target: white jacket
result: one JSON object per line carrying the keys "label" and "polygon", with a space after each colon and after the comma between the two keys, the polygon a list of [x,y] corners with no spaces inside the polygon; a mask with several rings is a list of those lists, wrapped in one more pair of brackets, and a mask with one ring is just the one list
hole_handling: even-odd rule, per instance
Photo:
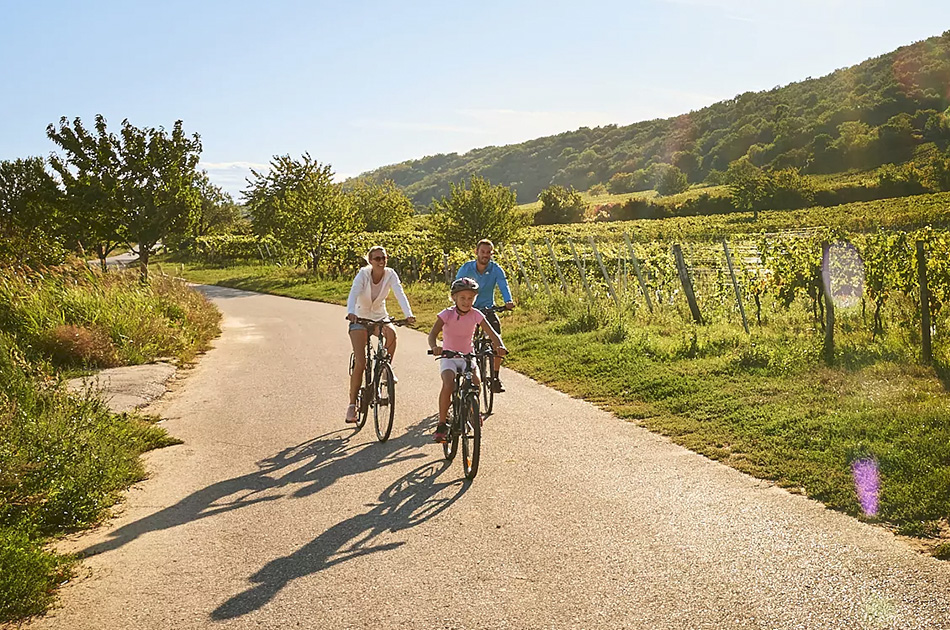
{"label": "white jacket", "polygon": [[371,266],[365,266],[357,274],[352,284],[347,303],[347,312],[361,318],[377,320],[387,317],[386,301],[391,289],[394,293],[405,317],[412,317],[412,311],[397,274],[393,269],[386,267],[381,281],[382,285],[377,299],[373,301],[371,295],[372,287]]}

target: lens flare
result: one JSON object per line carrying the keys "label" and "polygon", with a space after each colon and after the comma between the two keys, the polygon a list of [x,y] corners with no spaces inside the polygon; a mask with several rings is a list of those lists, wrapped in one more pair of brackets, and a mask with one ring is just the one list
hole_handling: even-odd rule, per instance
{"label": "lens flare", "polygon": [[837,242],[830,245],[828,258],[822,262],[822,275],[825,289],[829,294],[837,308],[846,308],[858,305],[864,292],[865,276],[864,264],[858,252],[852,244],[844,242]]}
{"label": "lens flare", "polygon": [[874,459],[864,458],[852,462],[852,470],[857,496],[863,512],[866,516],[875,517],[878,512],[878,501],[880,486],[880,477],[877,463]]}

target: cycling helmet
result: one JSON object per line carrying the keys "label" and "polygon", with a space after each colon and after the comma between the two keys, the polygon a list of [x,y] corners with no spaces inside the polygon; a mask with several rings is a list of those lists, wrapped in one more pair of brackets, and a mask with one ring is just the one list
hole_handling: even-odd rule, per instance
{"label": "cycling helmet", "polygon": [[451,294],[453,295],[460,291],[467,290],[478,292],[479,286],[475,280],[467,277],[463,277],[454,281],[451,286]]}

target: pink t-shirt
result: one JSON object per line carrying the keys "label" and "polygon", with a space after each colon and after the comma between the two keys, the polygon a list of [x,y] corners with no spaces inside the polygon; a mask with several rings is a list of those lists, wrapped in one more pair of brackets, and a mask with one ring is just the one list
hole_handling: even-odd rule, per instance
{"label": "pink t-shirt", "polygon": [[473,337],[476,327],[484,320],[484,316],[478,309],[472,308],[468,313],[460,314],[454,306],[441,311],[437,316],[443,321],[443,349],[463,353],[473,353]]}

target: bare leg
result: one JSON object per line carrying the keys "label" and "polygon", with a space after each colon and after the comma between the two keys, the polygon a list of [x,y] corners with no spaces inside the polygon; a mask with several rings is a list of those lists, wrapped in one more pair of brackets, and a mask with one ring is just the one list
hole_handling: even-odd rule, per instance
{"label": "bare leg", "polygon": [[448,413],[455,382],[455,376],[452,371],[446,370],[441,373],[442,381],[442,387],[439,400],[439,424],[446,424]]}
{"label": "bare leg", "polygon": [[393,360],[396,348],[396,335],[395,330],[392,324],[382,327],[382,332],[384,339],[385,346],[390,357],[390,361]]}

